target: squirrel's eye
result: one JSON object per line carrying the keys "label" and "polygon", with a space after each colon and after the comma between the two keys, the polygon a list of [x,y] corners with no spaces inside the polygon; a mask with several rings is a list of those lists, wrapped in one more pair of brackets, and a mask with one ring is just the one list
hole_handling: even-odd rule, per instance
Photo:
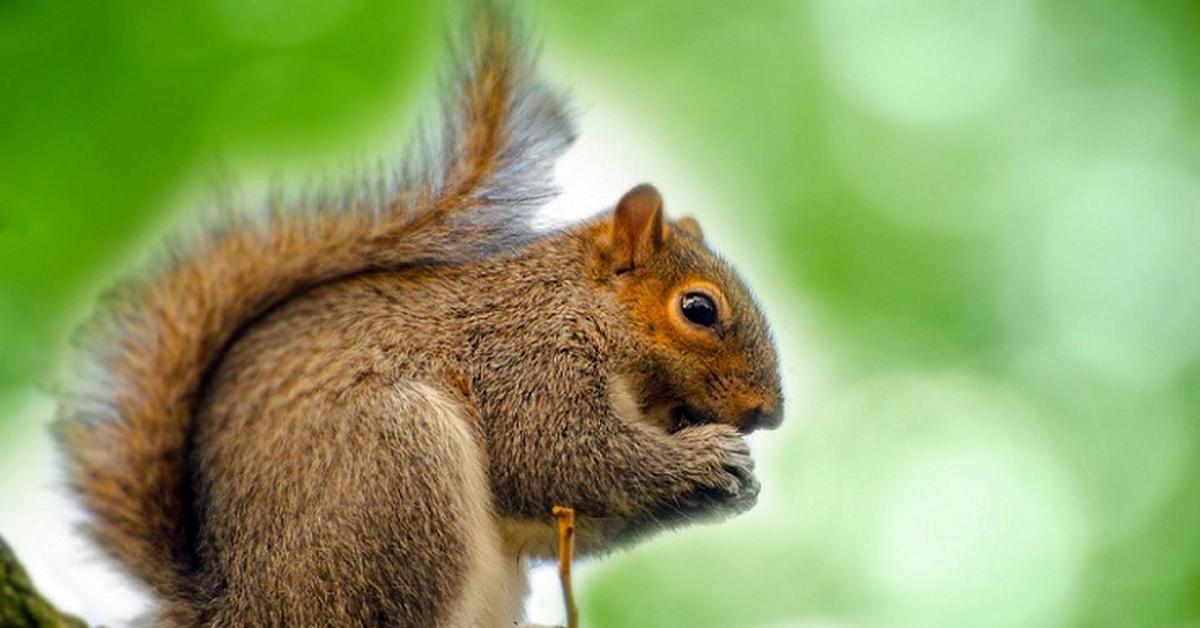
{"label": "squirrel's eye", "polygon": [[716,324],[718,319],[716,306],[710,297],[702,293],[694,292],[683,295],[680,304],[683,315],[691,322],[704,327],[711,327]]}

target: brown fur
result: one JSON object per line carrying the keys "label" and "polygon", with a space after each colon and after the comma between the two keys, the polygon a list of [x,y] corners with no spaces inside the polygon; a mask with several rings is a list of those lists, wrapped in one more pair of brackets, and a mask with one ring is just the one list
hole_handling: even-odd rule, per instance
{"label": "brown fur", "polygon": [[[654,188],[636,187],[610,215],[539,238],[523,220],[547,196],[549,163],[571,139],[561,102],[535,80],[507,22],[485,7],[475,23],[463,83],[449,107],[446,154],[437,167],[370,207],[273,214],[263,226],[239,221],[194,246],[166,269],[116,295],[91,341],[95,361],[109,373],[101,386],[83,390],[65,404],[58,431],[71,464],[73,485],[92,515],[91,530],[102,547],[158,593],[161,623],[180,626],[309,625],[508,626],[520,615],[522,558],[547,555],[552,547],[551,505],[568,504],[578,511],[580,551],[598,552],[666,525],[741,511],[753,505],[758,488],[741,431],[775,423],[782,412],[776,359],[765,321],[738,276],[706,248],[693,221],[669,226]],[[714,295],[722,315],[718,326],[698,329],[678,312],[679,295],[699,285]],[[678,422],[685,404],[697,425]]]}

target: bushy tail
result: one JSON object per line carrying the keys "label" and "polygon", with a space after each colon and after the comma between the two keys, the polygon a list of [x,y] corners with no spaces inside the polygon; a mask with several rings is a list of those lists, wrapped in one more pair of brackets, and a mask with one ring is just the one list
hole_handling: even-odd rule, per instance
{"label": "bushy tail", "polygon": [[573,132],[561,98],[534,77],[533,56],[521,44],[508,16],[481,4],[471,21],[445,109],[444,132],[433,154],[414,157],[426,167],[392,186],[385,198],[234,218],[172,254],[168,262],[147,277],[116,289],[80,338],[90,367],[66,396],[55,428],[69,465],[69,481],[89,513],[88,529],[100,546],[179,612],[192,606],[195,563],[189,518],[189,489],[186,448],[193,412],[205,373],[235,333],[263,311],[313,285],[365,270],[466,259],[490,254],[530,238],[528,216],[554,193],[550,182],[553,162],[572,141]]}

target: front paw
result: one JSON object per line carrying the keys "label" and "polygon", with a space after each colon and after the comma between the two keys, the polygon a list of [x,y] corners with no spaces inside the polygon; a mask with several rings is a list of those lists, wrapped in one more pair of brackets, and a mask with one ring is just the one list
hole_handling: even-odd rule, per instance
{"label": "front paw", "polygon": [[679,497],[678,505],[689,511],[706,513],[723,519],[744,512],[755,506],[761,486],[754,474],[754,462],[746,441],[733,427],[722,424],[708,424],[683,429],[675,434],[686,451],[687,484]]}

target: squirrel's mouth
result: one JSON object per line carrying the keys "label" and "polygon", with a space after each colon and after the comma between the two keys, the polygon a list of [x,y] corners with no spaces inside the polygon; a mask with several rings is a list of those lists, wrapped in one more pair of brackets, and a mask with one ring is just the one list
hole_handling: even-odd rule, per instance
{"label": "squirrel's mouth", "polygon": [[712,423],[716,422],[714,418],[709,414],[693,406],[686,404],[680,404],[672,408],[670,412],[670,423],[669,432],[674,433],[688,427]]}

